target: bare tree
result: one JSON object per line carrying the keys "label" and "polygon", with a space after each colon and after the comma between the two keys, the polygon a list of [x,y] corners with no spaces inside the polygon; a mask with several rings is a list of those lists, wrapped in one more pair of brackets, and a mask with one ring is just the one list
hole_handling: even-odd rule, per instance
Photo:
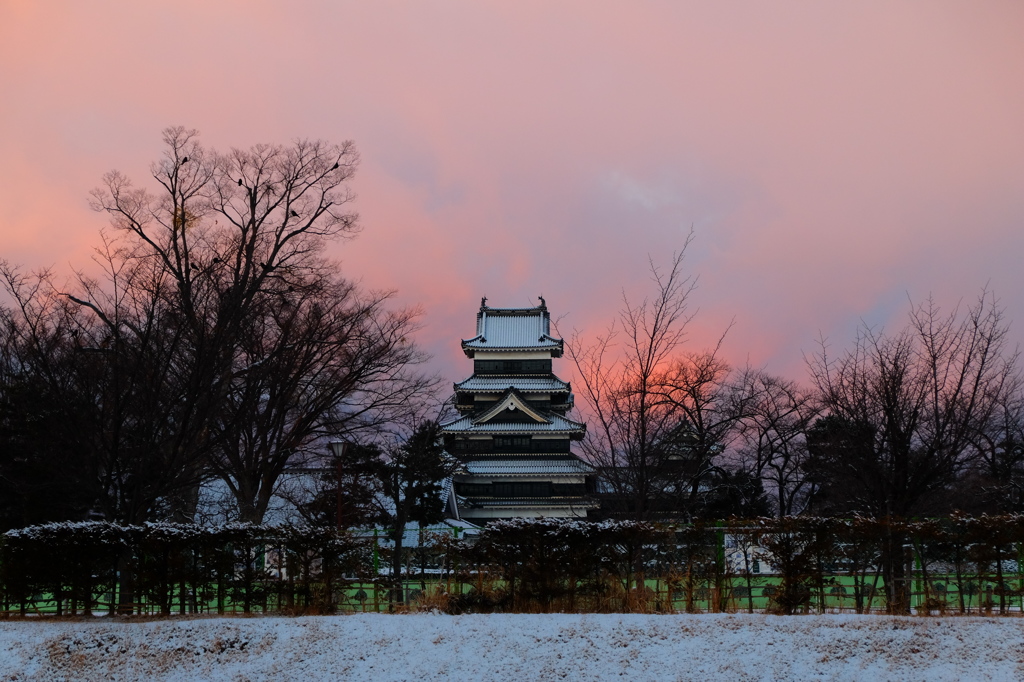
{"label": "bare tree", "polygon": [[1006,349],[1006,322],[993,297],[986,292],[963,315],[958,309],[945,316],[931,300],[912,309],[909,326],[893,336],[862,328],[852,349],[837,359],[828,358],[824,349],[809,362],[812,376],[834,425],[842,427],[848,446],[843,456],[837,456],[842,449],[828,449],[827,432],[818,432],[818,456],[827,458],[829,471],[843,481],[842,488],[849,492],[848,509],[880,517],[907,517],[919,513],[938,511],[944,501],[938,496],[961,476],[979,455],[975,444],[979,434],[991,429],[1006,391],[1016,376],[1016,354]]}
{"label": "bare tree", "polygon": [[[978,458],[977,435],[990,429],[1007,388],[1016,381],[1016,355],[1006,348],[1007,325],[993,295],[983,291],[977,302],[961,313],[959,308],[946,315],[930,300],[912,309],[908,326],[893,336],[862,328],[851,350],[833,360],[822,350],[810,363],[811,373],[829,415],[810,430],[809,444],[833,511],[845,513],[856,512],[887,519],[946,511],[949,493]],[[900,612],[910,609],[902,537],[892,536],[884,558],[889,608]]]}
{"label": "bare tree", "polygon": [[677,409],[681,418],[680,427],[685,435],[684,446],[674,455],[670,467],[672,492],[680,509],[691,512],[703,497],[718,497],[715,490],[701,490],[713,486],[708,483],[717,480],[729,485],[728,481],[737,477],[738,473],[724,470],[723,455],[737,437],[756,397],[755,374],[749,369],[736,372],[719,356],[724,334],[712,350],[684,353],[672,362],[668,370],[660,379],[660,393],[666,401]]}
{"label": "bare tree", "polygon": [[806,432],[820,413],[820,402],[815,394],[800,387],[794,382],[764,373],[758,373],[753,377],[752,399],[745,412],[745,417],[742,421],[740,443],[737,449],[744,467],[769,487],[775,511],[779,518],[803,512],[814,485],[806,472],[807,454]]}
{"label": "bare tree", "polygon": [[664,269],[649,263],[655,294],[636,303],[623,293],[623,305],[617,320],[591,344],[585,344],[579,332],[574,332],[565,348],[577,371],[577,386],[589,413],[590,428],[582,446],[584,456],[597,466],[606,503],[614,514],[644,520],[658,516],[690,512],[702,484],[713,470],[712,459],[720,451],[722,437],[735,421],[726,407],[734,399],[727,381],[731,370],[718,356],[717,351],[686,354],[681,353],[691,318],[690,299],[697,282],[683,271],[685,253],[693,233]]}
{"label": "bare tree", "polygon": [[993,418],[973,435],[973,445],[979,456],[964,494],[975,497],[975,506],[981,511],[992,513],[1018,513],[1024,510],[1024,386],[1018,377],[1014,377],[1006,386],[996,403]]}
{"label": "bare tree", "polygon": [[242,520],[261,521],[276,490],[276,483],[286,468],[321,458],[327,436],[351,439],[379,429],[392,422],[405,423],[433,394],[437,381],[412,369],[426,357],[407,339],[416,328],[416,311],[390,311],[385,307],[389,294],[361,294],[348,282],[335,282],[333,286],[298,296],[287,305],[253,321],[252,332],[242,342],[240,357],[247,369],[235,375],[216,424],[219,431],[213,466],[232,491]]}
{"label": "bare tree", "polygon": [[156,195],[134,187],[130,180],[115,170],[104,177],[104,188],[93,191],[95,209],[110,214],[114,227],[127,236],[135,257],[155,260],[168,291],[165,298],[188,333],[188,366],[192,375],[188,394],[195,418],[201,419],[224,401],[239,367],[239,347],[254,318],[312,280],[321,280],[332,266],[320,256],[327,239],[351,233],[356,229],[356,215],[343,209],[353,199],[345,183],[353,174],[358,157],[351,142],[340,146],[302,141],[289,148],[261,145],[224,154],[206,151],[197,141],[198,132],[178,127],[165,130],[165,155],[151,170],[162,191]]}
{"label": "bare tree", "polygon": [[132,258],[106,242],[96,258],[107,270],[107,289],[80,275],[75,295],[56,288],[47,272],[28,276],[9,266],[2,266],[3,281],[15,306],[8,310],[7,347],[15,353],[18,380],[30,382],[47,396],[47,410],[55,419],[44,439],[59,438],[66,451],[59,460],[75,464],[60,475],[75,472],[77,486],[94,494],[89,507],[112,519],[132,524],[173,513],[185,492],[194,486],[209,450],[197,446],[192,427],[183,417],[190,409],[182,403],[183,377],[175,360],[184,335],[154,291],[159,291],[160,278],[149,260]]}
{"label": "bare tree", "polygon": [[[290,146],[261,145],[222,154],[201,147],[195,131],[178,128],[165,130],[166,153],[151,169],[160,189],[155,195],[136,187],[122,174],[113,172],[104,177],[104,188],[94,191],[94,209],[109,213],[131,259],[151,264],[155,283],[145,291],[172,317],[180,340],[170,361],[180,374],[178,436],[184,449],[211,451],[209,462],[235,495],[241,519],[260,522],[283,469],[310,450],[320,436],[374,427],[433,389],[433,380],[414,371],[426,357],[411,343],[419,311],[387,309],[392,292],[364,292],[341,276],[339,265],[325,258],[322,251],[330,240],[350,236],[357,231],[357,216],[347,208],[353,198],[347,184],[359,159],[353,145],[300,140]],[[100,289],[73,300],[101,316]]]}
{"label": "bare tree", "polygon": [[67,301],[53,294],[49,273],[23,274],[0,260],[4,288],[12,303],[0,308],[0,526],[3,530],[50,521],[83,518],[100,495],[90,454],[84,445],[92,442],[90,427],[95,424],[91,410],[96,403],[93,387],[86,393],[80,392],[81,376],[90,373],[78,362],[92,359],[79,357],[70,332],[76,328]]}
{"label": "bare tree", "polygon": [[[683,343],[687,325],[692,318],[688,301],[696,282],[683,274],[683,259],[692,234],[683,249],[674,255],[667,270],[661,270],[651,261],[651,274],[656,290],[654,297],[635,304],[624,294],[617,327],[615,322],[590,345],[586,345],[575,331],[565,348],[576,368],[584,399],[594,423],[582,445],[583,454],[600,469],[601,485],[609,487],[613,497],[621,507],[617,512],[640,519],[650,518],[657,510],[652,504],[654,498],[663,494],[664,463],[679,447],[680,411],[660,395],[660,377],[676,349]],[[615,341],[620,334],[625,338],[622,356],[615,358]]]}

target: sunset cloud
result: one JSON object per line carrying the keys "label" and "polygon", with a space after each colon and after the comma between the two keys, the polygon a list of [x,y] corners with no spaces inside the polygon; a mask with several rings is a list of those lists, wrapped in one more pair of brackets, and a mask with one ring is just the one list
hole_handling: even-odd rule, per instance
{"label": "sunset cloud", "polygon": [[623,292],[642,297],[647,287],[647,256],[664,263],[693,227],[696,237],[688,262],[700,279],[693,344],[709,344],[734,320],[726,348],[731,358],[802,379],[801,351],[812,349],[819,332],[844,345],[859,321],[900,324],[908,303],[931,293],[950,306],[989,284],[1002,298],[1020,341],[1024,324],[1024,133],[1024,6],[1014,2],[552,3],[451,3],[130,3],[6,4],[0,8],[0,204],[0,257],[34,266],[85,263],[105,219],[88,210],[87,193],[113,167],[143,181],[159,152],[160,129],[175,124],[198,127],[207,145],[223,148],[306,137],[356,141],[364,161],[354,182],[364,233],[332,252],[366,286],[398,289],[400,302],[425,306],[427,326],[420,337],[450,379],[466,373],[457,340],[472,333],[475,308],[484,294],[496,305],[525,305],[543,293],[554,314],[589,332],[613,318]]}

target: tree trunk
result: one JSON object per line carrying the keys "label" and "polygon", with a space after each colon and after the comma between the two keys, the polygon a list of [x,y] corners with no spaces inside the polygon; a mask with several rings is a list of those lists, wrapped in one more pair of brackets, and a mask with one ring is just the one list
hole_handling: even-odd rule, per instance
{"label": "tree trunk", "polygon": [[392,559],[392,580],[394,601],[400,603],[404,603],[404,593],[402,581],[402,565],[404,537],[404,523],[401,527],[393,530],[393,539],[394,543]]}
{"label": "tree trunk", "polygon": [[903,546],[905,539],[905,533],[894,533],[890,528],[883,543],[882,559],[887,605],[887,612],[892,615],[910,615],[909,585]]}

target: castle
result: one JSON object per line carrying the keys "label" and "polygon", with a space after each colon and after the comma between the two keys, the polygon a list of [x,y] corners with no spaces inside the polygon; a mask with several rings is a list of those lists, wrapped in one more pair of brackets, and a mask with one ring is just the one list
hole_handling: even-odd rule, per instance
{"label": "castle", "polygon": [[583,517],[598,505],[588,495],[595,469],[572,453],[572,443],[585,437],[586,426],[567,417],[573,406],[571,386],[552,373],[552,362],[563,355],[563,340],[550,335],[550,316],[543,297],[536,308],[495,308],[487,306],[485,297],[477,314],[476,336],[461,342],[465,355],[474,361],[473,375],[454,386],[458,417],[442,425],[447,451],[462,463],[453,480],[462,519],[477,523],[513,517]]}

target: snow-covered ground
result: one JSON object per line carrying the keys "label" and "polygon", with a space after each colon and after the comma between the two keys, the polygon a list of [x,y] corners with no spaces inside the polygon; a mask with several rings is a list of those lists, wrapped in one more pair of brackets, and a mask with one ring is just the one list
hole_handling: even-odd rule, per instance
{"label": "snow-covered ground", "polygon": [[791,680],[1024,680],[1024,619],[851,616],[780,617],[759,615],[387,615],[368,614],[332,617],[269,617],[128,622],[0,621],[0,680],[297,680],[505,680]]}

